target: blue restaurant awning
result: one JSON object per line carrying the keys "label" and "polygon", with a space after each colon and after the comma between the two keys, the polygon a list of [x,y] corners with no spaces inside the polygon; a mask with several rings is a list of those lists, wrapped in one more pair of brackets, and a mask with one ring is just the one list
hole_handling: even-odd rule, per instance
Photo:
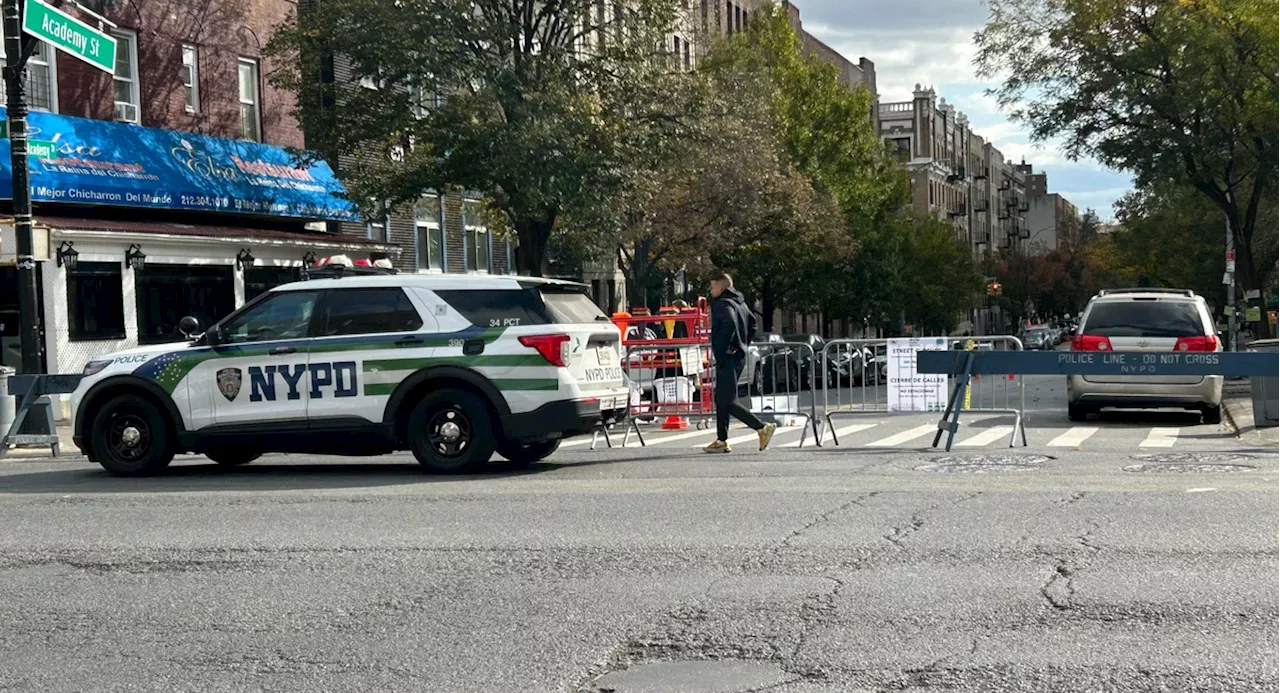
{"label": "blue restaurant awning", "polygon": [[[52,142],[55,158],[28,157],[33,202],[41,202],[205,211],[294,218],[354,221],[358,218],[354,205],[344,197],[345,190],[327,163],[319,161],[304,168],[297,167],[294,157],[282,147],[112,122],[33,112],[28,117],[28,138],[35,142]],[[12,199],[12,182],[9,139],[0,137],[0,199]]]}

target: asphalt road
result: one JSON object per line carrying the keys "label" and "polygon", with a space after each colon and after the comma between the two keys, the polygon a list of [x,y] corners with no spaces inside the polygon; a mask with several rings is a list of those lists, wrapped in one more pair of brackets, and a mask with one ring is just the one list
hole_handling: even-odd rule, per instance
{"label": "asphalt road", "polygon": [[526,473],[460,478],[424,477],[406,455],[361,460],[275,456],[226,472],[193,456],[156,479],[118,480],[81,461],[0,462],[0,691],[308,691],[575,692],[1140,691],[1276,691],[1277,684],[1277,451],[1252,448],[1214,426],[1167,447],[1139,447],[1154,426],[1196,432],[1201,425],[1181,414],[1115,415],[1090,423],[1126,445],[1048,446],[1053,428],[1069,429],[1046,380],[1043,401],[1028,402],[1032,446],[1010,450],[1002,444],[942,453],[921,447],[813,446],[707,457],[686,446],[565,450]]}

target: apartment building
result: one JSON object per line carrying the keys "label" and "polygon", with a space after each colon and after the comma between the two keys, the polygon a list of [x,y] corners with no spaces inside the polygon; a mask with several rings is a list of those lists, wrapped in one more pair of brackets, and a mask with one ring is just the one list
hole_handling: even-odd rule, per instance
{"label": "apartment building", "polygon": [[[207,326],[269,288],[300,277],[305,258],[344,254],[354,260],[395,258],[399,250],[375,239],[334,234],[335,226],[357,218],[330,166],[322,161],[301,169],[286,148],[305,146],[305,138],[292,114],[293,95],[273,88],[265,77],[274,67],[261,51],[273,27],[288,18],[294,3],[285,0],[150,0],[144,3],[99,3],[117,47],[114,71],[107,72],[39,43],[25,73],[31,138],[52,143],[52,157],[30,157],[38,286],[45,337],[41,345],[46,372],[78,372],[91,358],[139,345],[182,340],[177,322],[188,314]],[[0,360],[5,365],[19,366],[13,225],[7,218],[0,223]],[[12,190],[8,139],[0,141],[0,191]]]}
{"label": "apartment building", "polygon": [[1028,194],[1026,177],[1030,167],[1022,168],[1005,159],[999,149],[972,130],[967,117],[933,90],[916,85],[911,101],[881,103],[879,107],[880,135],[889,143],[908,172],[911,185],[911,208],[916,212],[935,215],[952,223],[957,237],[971,245],[977,258],[991,252],[1021,248],[1027,237]]}

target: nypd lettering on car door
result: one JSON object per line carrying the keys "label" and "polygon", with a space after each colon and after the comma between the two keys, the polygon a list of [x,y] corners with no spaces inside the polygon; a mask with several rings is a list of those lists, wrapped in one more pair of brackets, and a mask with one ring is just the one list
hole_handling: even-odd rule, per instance
{"label": "nypd lettering on car door", "polygon": [[[305,387],[309,389],[309,395],[312,400],[323,399],[327,396],[337,398],[357,397],[358,391],[358,370],[356,361],[320,362],[307,364],[248,366],[249,402],[276,401],[280,398],[288,400],[300,400]],[[234,402],[240,394],[244,378],[241,368],[218,369],[215,377],[218,390],[229,402]]]}

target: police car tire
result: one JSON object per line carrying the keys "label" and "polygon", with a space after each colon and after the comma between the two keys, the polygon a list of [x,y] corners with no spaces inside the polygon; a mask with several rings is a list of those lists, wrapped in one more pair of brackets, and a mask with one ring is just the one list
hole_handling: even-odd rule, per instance
{"label": "police car tire", "polygon": [[205,450],[204,449],[203,454],[212,461],[221,466],[227,467],[247,464],[261,457],[262,451],[246,450],[231,448],[215,448]]}
{"label": "police car tire", "polygon": [[561,439],[550,440],[521,445],[516,443],[504,442],[497,447],[497,453],[506,459],[508,467],[518,467],[527,466],[542,460],[554,453],[560,445]]}
{"label": "police car tire", "polygon": [[[160,408],[148,398],[139,395],[125,394],[113,398],[97,411],[91,426],[90,445],[95,459],[112,475],[128,477],[152,475],[168,465],[174,456],[174,446],[169,424]],[[142,428],[139,432],[143,437],[145,448],[137,458],[131,459],[118,453],[119,441],[112,440],[120,433],[116,427],[130,422],[134,424],[133,428]],[[119,421],[123,417],[129,417],[124,421]]]}
{"label": "police car tire", "polygon": [[[408,420],[407,439],[411,452],[426,471],[442,473],[469,473],[481,470],[493,455],[495,445],[490,412],[484,401],[464,390],[446,389],[433,392],[422,398],[413,409]],[[429,437],[429,428],[437,416],[446,417],[450,411],[454,412],[457,421],[465,432],[467,443],[457,455],[445,455],[434,447]]]}

